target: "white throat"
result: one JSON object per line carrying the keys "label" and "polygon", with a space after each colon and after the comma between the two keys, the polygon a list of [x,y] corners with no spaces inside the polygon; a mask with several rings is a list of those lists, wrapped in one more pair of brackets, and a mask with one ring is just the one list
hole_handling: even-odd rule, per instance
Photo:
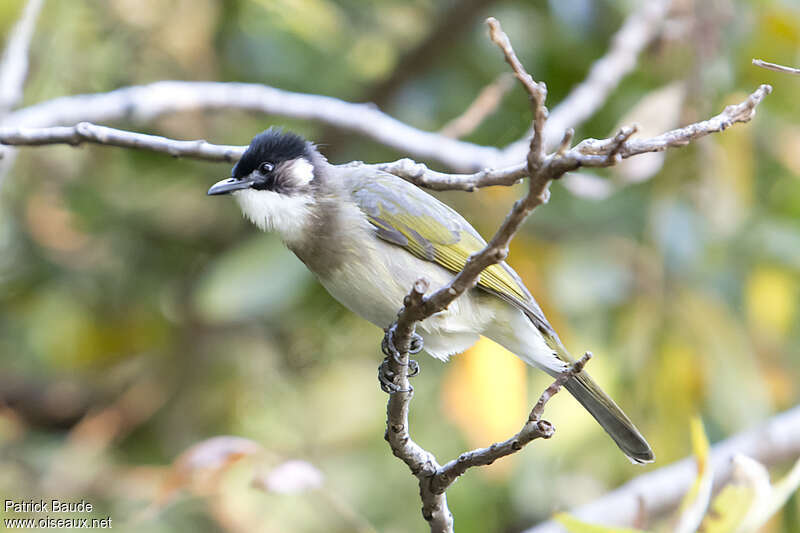
{"label": "white throat", "polygon": [[273,191],[265,190],[245,189],[233,193],[244,215],[263,231],[276,232],[286,244],[300,243],[312,219],[311,198],[305,195],[295,196],[290,196],[279,194]]}
{"label": "white throat", "polygon": [[[301,243],[312,218],[311,204],[312,200],[310,194],[299,194],[295,195],[281,194],[268,190],[245,189],[233,192],[245,216],[263,231],[276,232],[286,244]],[[303,157],[287,162],[286,167],[281,171],[285,173],[286,185],[294,188],[305,188],[314,178],[314,169],[312,164]]]}

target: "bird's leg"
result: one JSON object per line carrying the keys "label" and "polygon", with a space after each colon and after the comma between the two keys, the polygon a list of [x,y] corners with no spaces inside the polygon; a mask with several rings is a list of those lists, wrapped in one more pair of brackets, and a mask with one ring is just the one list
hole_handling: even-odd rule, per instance
{"label": "bird's leg", "polygon": [[378,377],[381,389],[385,392],[390,394],[400,392],[410,392],[411,389],[404,390],[394,383],[393,379],[395,374],[389,367],[389,359],[387,356],[378,367]]}
{"label": "bird's leg", "polygon": [[[396,364],[408,367],[408,377],[415,377],[419,372],[419,365],[416,360],[410,359],[406,362],[401,359],[400,354],[394,344],[394,328],[389,328],[386,332],[381,344],[382,352],[387,356],[379,367],[378,372],[379,381],[382,389],[386,393],[403,392],[410,392],[414,388],[404,389],[400,389],[393,381],[395,374],[388,366],[390,356]],[[409,353],[414,354],[422,350],[424,344],[421,335],[414,333],[411,339],[409,349]]]}

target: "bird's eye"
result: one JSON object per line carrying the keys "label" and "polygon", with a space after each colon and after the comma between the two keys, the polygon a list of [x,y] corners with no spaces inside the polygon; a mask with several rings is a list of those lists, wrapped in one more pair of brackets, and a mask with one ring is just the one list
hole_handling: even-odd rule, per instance
{"label": "bird's eye", "polygon": [[274,164],[267,162],[262,162],[259,166],[259,171],[263,174],[267,174],[271,172],[274,168]]}

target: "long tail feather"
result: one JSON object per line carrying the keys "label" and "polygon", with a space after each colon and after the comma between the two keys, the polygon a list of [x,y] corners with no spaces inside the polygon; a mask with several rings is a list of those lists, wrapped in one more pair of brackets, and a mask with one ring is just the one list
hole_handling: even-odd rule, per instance
{"label": "long tail feather", "polygon": [[640,464],[653,462],[655,458],[653,451],[645,439],[627,416],[616,404],[592,379],[585,371],[566,381],[565,387],[599,423],[632,462]]}

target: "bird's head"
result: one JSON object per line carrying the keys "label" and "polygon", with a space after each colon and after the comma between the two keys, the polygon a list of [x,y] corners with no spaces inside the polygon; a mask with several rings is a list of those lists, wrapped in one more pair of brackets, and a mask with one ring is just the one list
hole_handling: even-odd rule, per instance
{"label": "bird's head", "polygon": [[271,128],[256,136],[232,170],[231,177],[215,183],[208,191],[208,195],[232,194],[237,200],[245,216],[264,231],[276,231],[287,244],[300,239],[311,218],[314,198],[315,160],[316,150],[312,144],[299,135]]}

